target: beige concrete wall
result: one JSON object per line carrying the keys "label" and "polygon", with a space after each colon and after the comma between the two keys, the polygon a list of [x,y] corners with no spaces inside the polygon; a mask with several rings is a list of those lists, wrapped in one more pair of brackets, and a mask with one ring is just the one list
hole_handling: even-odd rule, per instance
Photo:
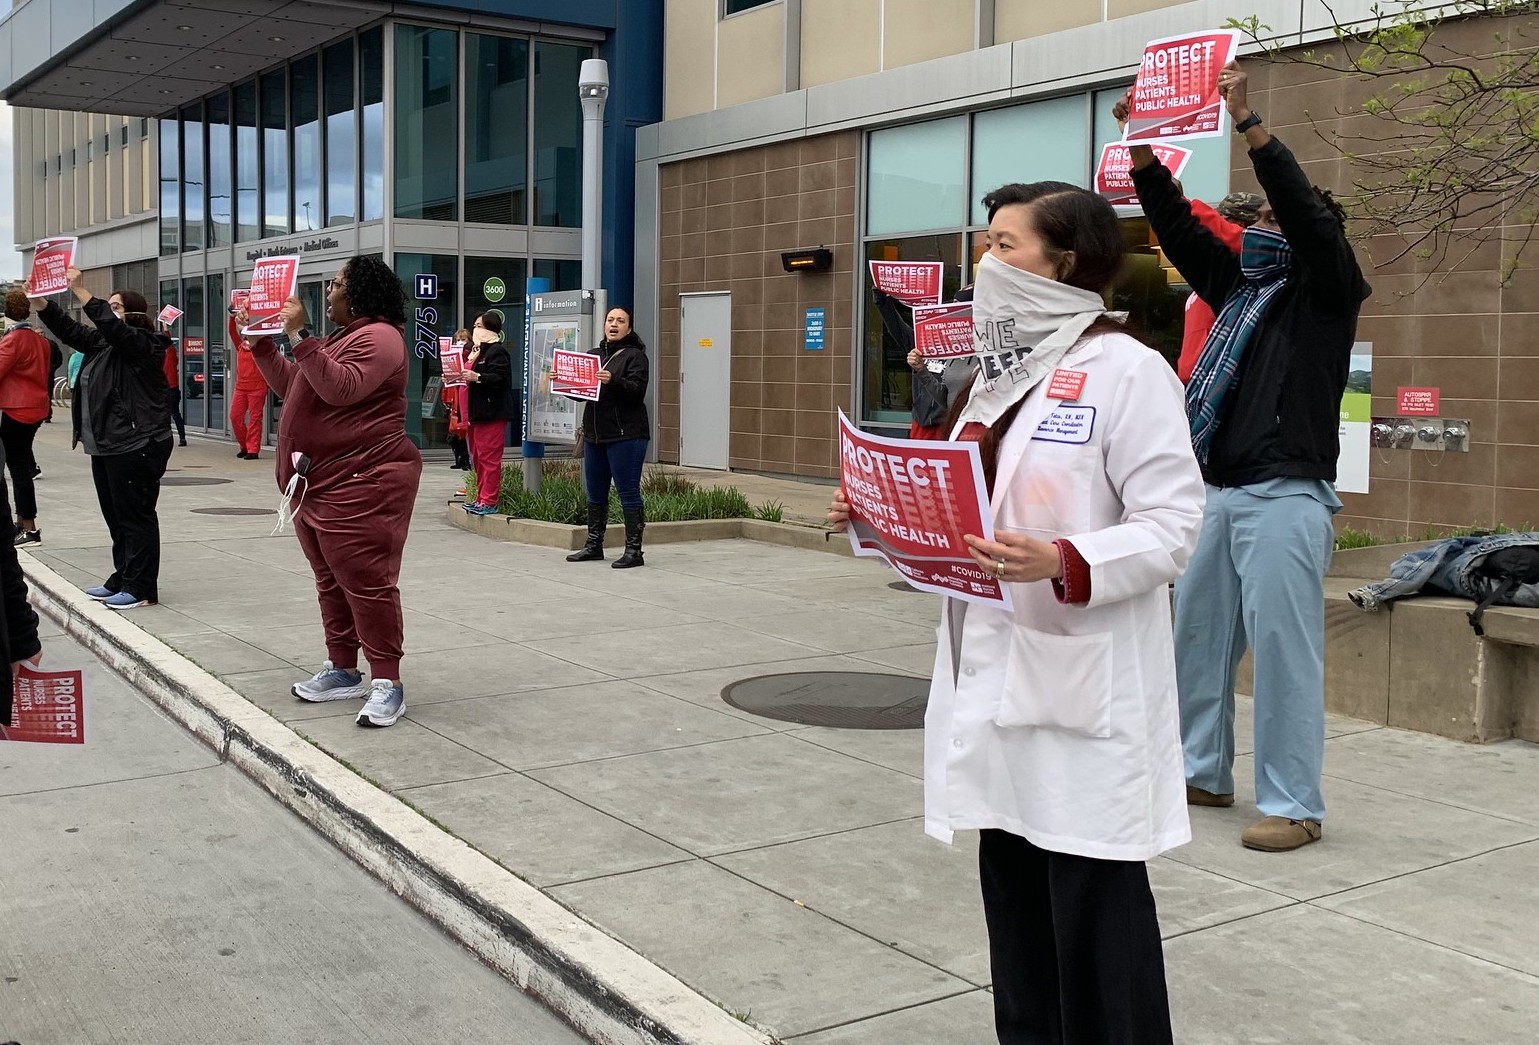
{"label": "beige concrete wall", "polygon": [[665,119],[673,119],[708,111],[715,107],[715,61],[717,0],[668,0],[665,13]]}
{"label": "beige concrete wall", "polygon": [[1130,15],[1176,6],[1190,0],[1109,0],[1107,7],[1108,19],[1114,19]]}
{"label": "beige concrete wall", "polygon": [[883,68],[893,68],[964,52],[972,49],[974,0],[884,0],[884,46],[882,58]]}
{"label": "beige concrete wall", "polygon": [[717,28],[716,105],[722,107],[781,94],[785,89],[785,4],[772,4],[721,20]]}
{"label": "beige concrete wall", "polygon": [[801,57],[801,87],[809,87],[877,72],[881,67],[881,0],[804,0],[802,12]]}
{"label": "beige concrete wall", "polygon": [[1100,5],[1092,0],[1004,0],[996,4],[995,23],[995,41],[1000,43],[1040,36],[1101,21]]}

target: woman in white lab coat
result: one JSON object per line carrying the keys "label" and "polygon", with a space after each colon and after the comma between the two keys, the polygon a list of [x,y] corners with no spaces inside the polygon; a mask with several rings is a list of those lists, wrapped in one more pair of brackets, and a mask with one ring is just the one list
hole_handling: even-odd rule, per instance
{"label": "woman in white lab coat", "polygon": [[[980,875],[990,942],[998,1039],[1004,1045],[1170,1045],[1171,1035],[1160,935],[1145,861],[1189,839],[1179,734],[1168,585],[1181,573],[1197,541],[1205,496],[1191,448],[1180,383],[1168,363],[1103,312],[1102,297],[1120,270],[1124,250],[1115,212],[1103,198],[1064,182],[1004,186],[984,198],[990,215],[989,250],[980,263],[973,305],[983,369],[952,410],[951,438],[978,440],[991,495],[997,539],[967,538],[975,560],[1007,583],[1014,610],[946,598],[926,721],[926,831],[948,843],[956,830],[980,829]],[[849,509],[841,491],[829,520],[842,527]]]}

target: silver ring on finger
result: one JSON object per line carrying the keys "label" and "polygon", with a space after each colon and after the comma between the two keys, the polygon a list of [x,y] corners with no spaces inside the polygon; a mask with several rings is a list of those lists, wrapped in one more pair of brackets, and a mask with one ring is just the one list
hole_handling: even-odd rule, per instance
{"label": "silver ring on finger", "polygon": [[996,579],[1003,580],[1005,575],[1006,567],[1006,563],[1005,559],[1001,558],[996,563],[994,571]]}

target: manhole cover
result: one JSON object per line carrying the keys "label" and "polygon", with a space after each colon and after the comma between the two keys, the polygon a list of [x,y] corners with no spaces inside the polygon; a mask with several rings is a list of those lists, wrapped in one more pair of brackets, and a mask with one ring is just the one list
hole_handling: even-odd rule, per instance
{"label": "manhole cover", "polygon": [[161,486],[209,486],[229,483],[233,481],[225,478],[183,476],[171,476],[161,478]]}
{"label": "manhole cover", "polygon": [[261,516],[275,514],[274,509],[242,507],[213,507],[211,508],[197,508],[189,510],[194,514],[217,516]]}
{"label": "manhole cover", "polygon": [[731,706],[759,716],[809,725],[855,729],[911,729],[922,728],[930,681],[906,675],[850,672],[808,672],[759,676],[731,683],[722,690],[723,700]]}

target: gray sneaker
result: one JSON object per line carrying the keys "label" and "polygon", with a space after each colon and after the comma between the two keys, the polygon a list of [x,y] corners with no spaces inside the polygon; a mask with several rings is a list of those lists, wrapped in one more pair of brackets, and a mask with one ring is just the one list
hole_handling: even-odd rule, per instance
{"label": "gray sneaker", "polygon": [[357,716],[356,722],[362,726],[387,727],[394,724],[403,715],[406,708],[404,700],[404,688],[401,683],[385,679],[374,679],[371,685],[368,700]]}
{"label": "gray sneaker", "polygon": [[361,673],[354,669],[336,669],[328,659],[324,664],[322,670],[309,679],[295,684],[290,691],[299,699],[310,702],[323,702],[362,698],[368,695],[369,689],[364,683]]}

